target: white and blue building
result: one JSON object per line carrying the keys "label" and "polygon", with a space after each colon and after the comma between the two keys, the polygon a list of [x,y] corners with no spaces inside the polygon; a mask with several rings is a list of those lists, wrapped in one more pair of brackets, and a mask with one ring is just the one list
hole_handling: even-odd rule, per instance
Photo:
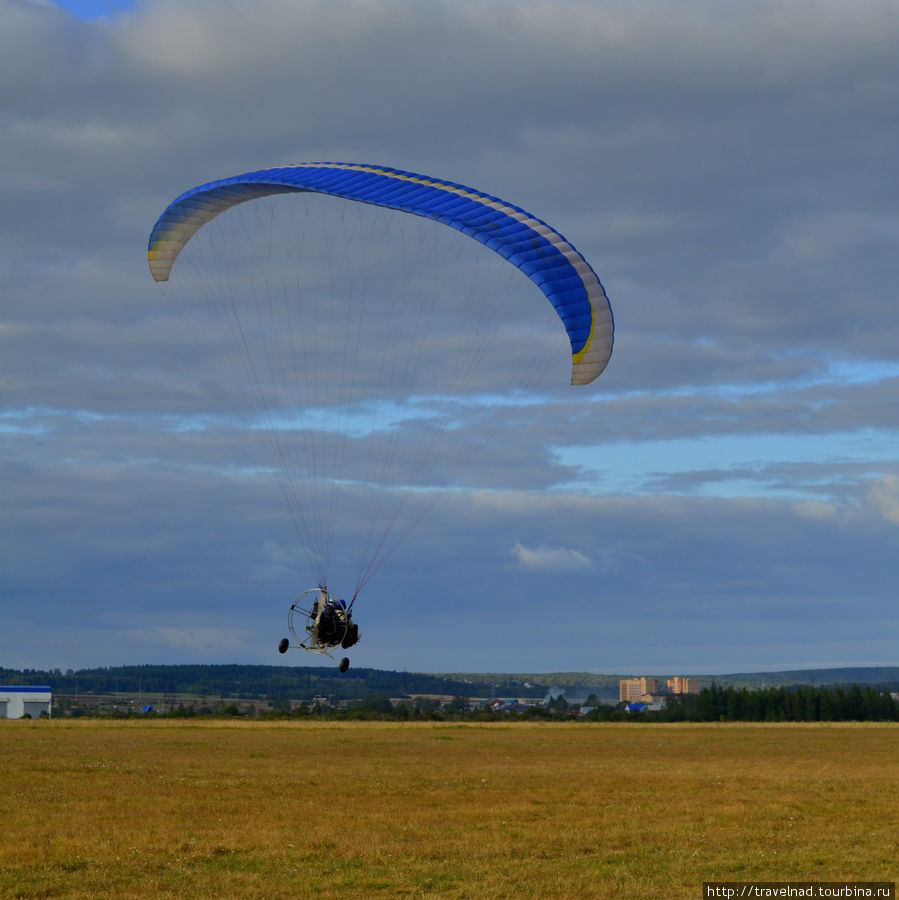
{"label": "white and blue building", "polygon": [[15,685],[11,686],[0,685],[0,718],[8,718],[15,719],[29,716],[34,719],[39,718],[41,714],[46,713],[50,717],[52,710],[52,692],[50,686]]}

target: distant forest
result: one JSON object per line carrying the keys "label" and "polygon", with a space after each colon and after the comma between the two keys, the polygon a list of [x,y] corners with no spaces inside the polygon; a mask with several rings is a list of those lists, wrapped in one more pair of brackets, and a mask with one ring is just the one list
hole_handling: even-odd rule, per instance
{"label": "distant forest", "polygon": [[[142,665],[65,671],[17,670],[0,668],[0,684],[47,684],[62,703],[60,710],[79,705],[77,698],[108,696],[139,698],[169,715],[234,715],[257,714],[297,717],[312,715],[360,718],[527,718],[659,721],[899,721],[899,703],[890,692],[899,688],[899,668],[825,670],[812,673],[757,673],[753,675],[717,676],[696,694],[670,697],[661,709],[630,709],[615,703],[619,676],[572,673],[516,675],[454,673],[445,675],[400,672],[360,668],[341,675],[336,668],[239,665]],[[491,710],[488,700],[508,701]],[[808,677],[807,683],[787,681],[798,676]],[[837,683],[837,675],[847,676],[847,683]]]}
{"label": "distant forest", "polygon": [[73,695],[84,694],[181,695],[268,700],[283,698],[298,699],[326,696],[334,703],[375,694],[398,697],[416,694],[436,694],[465,697],[474,696],[512,696],[526,698],[543,698],[551,685],[522,682],[514,676],[492,676],[495,680],[489,682],[465,680],[465,676],[449,676],[357,668],[340,675],[336,667],[304,667],[236,665],[144,665],[61,671],[17,670],[0,668],[0,685],[34,684],[49,685],[54,693]]}
{"label": "distant forest", "polygon": [[712,686],[704,688],[696,695],[684,695],[673,702],[668,702],[662,710],[639,713],[651,720],[666,721],[790,721],[899,721],[899,703],[888,690],[880,690],[870,685],[863,687],[856,684],[846,688],[840,686],[824,688],[802,687],[783,687],[754,690],[732,686]]}

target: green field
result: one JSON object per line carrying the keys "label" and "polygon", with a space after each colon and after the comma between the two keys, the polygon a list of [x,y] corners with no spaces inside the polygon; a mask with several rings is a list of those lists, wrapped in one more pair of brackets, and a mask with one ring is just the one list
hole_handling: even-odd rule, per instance
{"label": "green field", "polygon": [[4,837],[0,851],[0,894],[4,897],[208,897],[699,898],[703,880],[895,880],[899,863],[899,726],[892,724],[671,725],[556,723],[471,724],[109,719],[105,720],[0,720],[0,799]]}

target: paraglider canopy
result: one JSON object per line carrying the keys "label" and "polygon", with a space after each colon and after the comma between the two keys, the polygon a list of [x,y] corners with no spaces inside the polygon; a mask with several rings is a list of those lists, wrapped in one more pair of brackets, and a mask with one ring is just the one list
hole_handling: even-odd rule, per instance
{"label": "paraglider canopy", "polygon": [[605,369],[612,351],[614,326],[611,308],[600,281],[586,260],[553,228],[523,210],[497,198],[465,186],[386,167],[344,163],[305,163],[292,166],[261,170],[201,185],[182,194],[166,209],[153,228],[149,241],[148,256],[151,273],[156,281],[166,281],[177,256],[196,231],[220,213],[240,203],[277,193],[312,191],[387,207],[435,219],[460,231],[490,247],[530,277],[556,309],[570,338],[572,353],[572,384],[587,384]]}

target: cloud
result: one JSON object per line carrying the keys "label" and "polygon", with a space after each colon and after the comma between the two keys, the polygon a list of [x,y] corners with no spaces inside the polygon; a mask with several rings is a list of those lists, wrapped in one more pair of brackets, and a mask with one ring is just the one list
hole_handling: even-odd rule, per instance
{"label": "cloud", "polygon": [[579,551],[563,547],[552,547],[544,545],[531,549],[517,542],[509,552],[517,561],[519,565],[527,569],[564,572],[591,568],[593,564],[589,558]]}
{"label": "cloud", "polygon": [[840,510],[834,504],[813,500],[802,500],[793,505],[796,515],[814,520],[823,519],[828,520],[832,520],[840,516]]}
{"label": "cloud", "polygon": [[867,500],[884,519],[893,523],[899,524],[899,475],[890,474],[871,481],[867,487]]}
{"label": "cloud", "polygon": [[233,628],[209,627],[181,628],[168,626],[158,626],[150,630],[140,632],[134,637],[146,645],[153,646],[155,654],[164,653],[169,649],[177,651],[203,655],[211,651],[220,654],[237,654],[247,651],[246,642],[237,635]]}
{"label": "cloud", "polygon": [[302,571],[305,564],[305,558],[300,548],[280,545],[268,537],[264,542],[264,551],[265,561],[255,566],[254,571],[260,582],[274,581],[295,578],[297,572]]}

